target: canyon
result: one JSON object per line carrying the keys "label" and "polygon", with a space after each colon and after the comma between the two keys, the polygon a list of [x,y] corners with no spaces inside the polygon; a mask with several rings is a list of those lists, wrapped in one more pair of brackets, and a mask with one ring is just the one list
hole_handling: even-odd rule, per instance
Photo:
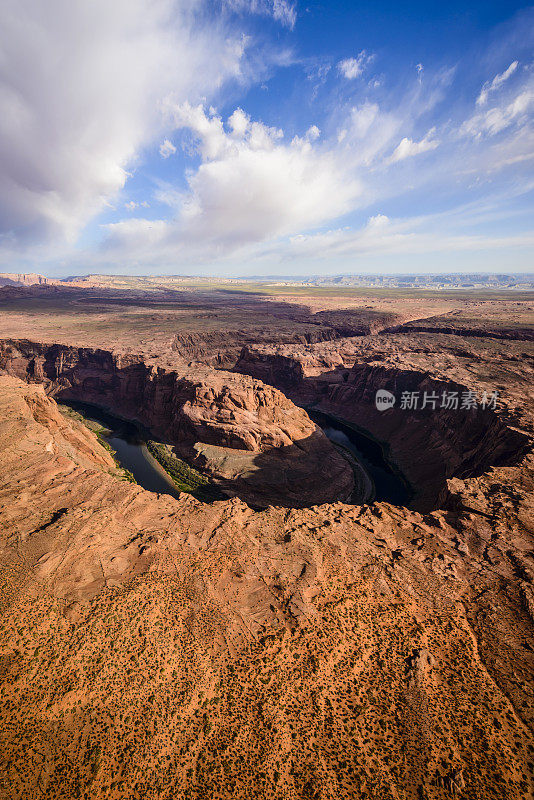
{"label": "canyon", "polygon": [[230,491],[255,505],[308,505],[350,498],[354,483],[350,467],[306,414],[277,390],[252,378],[197,367],[184,377],[161,368],[146,366],[140,358],[112,354],[108,351],[38,345],[26,342],[2,342],[0,346],[0,366],[6,373],[44,383],[49,393],[59,399],[76,400],[92,403],[144,424],[154,433],[173,445],[180,456],[201,467]]}
{"label": "canyon", "polygon": [[[128,288],[107,285],[0,289],[0,573],[3,617],[0,626],[2,797],[106,798],[355,797],[385,800],[443,800],[454,796],[516,800],[533,797],[534,643],[532,298],[447,296],[312,293],[263,295],[221,288],[159,285]],[[122,479],[111,454],[85,425],[60,413],[56,401],[90,402],[140,424],[219,485],[229,499],[203,503],[188,494],[157,495]],[[357,501],[351,464],[310,417],[315,411],[366,435],[410,489],[406,504]],[[469,407],[442,407],[443,393],[477,397]],[[396,397],[393,407],[378,411],[374,397],[381,388]],[[424,407],[402,407],[402,395],[424,397],[436,399]],[[484,407],[480,398],[497,392],[497,401]]]}

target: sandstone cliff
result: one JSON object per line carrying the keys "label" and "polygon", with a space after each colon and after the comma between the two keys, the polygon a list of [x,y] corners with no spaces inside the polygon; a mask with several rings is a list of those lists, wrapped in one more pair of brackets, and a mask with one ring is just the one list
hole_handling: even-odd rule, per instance
{"label": "sandstone cliff", "polygon": [[531,795],[530,769],[534,708],[531,691],[534,628],[526,600],[533,588],[532,530],[533,464],[492,470],[478,479],[450,482],[457,509],[424,515],[382,504],[367,509],[336,504],[301,510],[274,509],[256,513],[237,499],[206,505],[186,495],[177,500],[121,482],[108,473],[105,450],[60,418],[42,386],[0,376],[0,576],[1,580],[0,663],[2,702],[0,733],[0,798],[106,799],[237,798],[379,798],[383,800],[446,800],[455,794],[473,800],[522,800]]}
{"label": "sandstone cliff", "polygon": [[[469,391],[479,390],[479,400],[483,389],[478,382],[469,386],[441,378],[428,372],[385,363],[375,357],[372,364],[358,361],[349,369],[339,364],[340,356],[330,362],[326,353],[320,351],[316,356],[311,351],[301,354],[284,352],[283,348],[268,350],[244,348],[235,368],[240,374],[250,374],[282,389],[297,402],[316,409],[364,430],[386,445],[389,458],[404,474],[414,489],[413,506],[420,510],[429,510],[447,502],[447,478],[479,475],[491,466],[519,462],[530,446],[530,437],[504,423],[500,415],[501,409],[482,408],[478,403],[476,407],[461,409],[461,397]],[[395,405],[386,411],[378,410],[375,403],[376,391],[384,388],[396,397]],[[458,408],[441,408],[443,393],[455,393],[459,399]],[[418,407],[414,409],[401,407],[403,393],[419,395]],[[421,405],[425,393],[436,400],[423,409]]]}
{"label": "sandstone cliff", "polygon": [[0,273],[0,286],[9,285],[28,286],[53,284],[58,282],[53,280],[52,280],[42,275],[34,273]]}
{"label": "sandstone cliff", "polygon": [[257,506],[276,504],[304,506],[350,497],[355,484],[351,468],[302,409],[298,408],[278,390],[255,379],[205,368],[189,369],[185,375],[145,364],[139,357],[114,354],[108,351],[17,341],[1,341],[0,346],[0,369],[27,380],[42,382],[53,396],[97,404],[128,418],[138,420],[164,440],[175,445],[180,454],[220,481],[226,491],[240,496]]}

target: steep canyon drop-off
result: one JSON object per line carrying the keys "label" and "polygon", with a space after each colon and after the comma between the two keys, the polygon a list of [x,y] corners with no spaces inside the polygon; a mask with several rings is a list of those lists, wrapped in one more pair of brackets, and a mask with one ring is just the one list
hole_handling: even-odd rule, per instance
{"label": "steep canyon drop-off", "polygon": [[[515,800],[531,796],[534,647],[533,471],[528,446],[533,421],[522,383],[530,366],[517,339],[500,351],[492,340],[474,346],[457,335],[420,332],[296,345],[247,347],[232,373],[181,363],[173,370],[140,356],[91,347],[43,344],[3,337],[0,383],[1,647],[2,702],[0,797],[105,798],[320,798],[357,797],[380,800],[444,800],[453,796]],[[233,450],[252,459],[258,476],[273,476],[260,485],[246,470],[225,478],[236,494],[265,492],[257,512],[238,497],[206,505],[183,493],[178,499],[150,493],[117,478],[115,463],[90,430],[60,414],[52,397],[60,394],[104,405],[147,425],[197,459],[216,465],[216,448]],[[391,455],[417,491],[412,509],[381,503],[362,507],[324,498],[324,475],[337,475],[336,491],[350,491],[352,476],[345,463],[292,399],[360,425],[391,447]],[[428,413],[415,418],[379,415],[372,407],[375,388],[440,389],[443,384],[482,390],[507,378],[507,397],[497,412],[478,412],[468,417]],[[291,501],[289,481],[274,480],[281,464],[300,479],[298,494],[317,492],[318,503],[276,502],[276,491]]]}

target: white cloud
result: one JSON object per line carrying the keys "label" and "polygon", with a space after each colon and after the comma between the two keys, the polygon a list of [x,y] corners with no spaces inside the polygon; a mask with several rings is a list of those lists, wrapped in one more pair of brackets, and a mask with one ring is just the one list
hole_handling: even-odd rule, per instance
{"label": "white cloud", "polygon": [[146,201],[136,202],[132,200],[133,201],[129,201],[124,204],[125,208],[130,211],[134,211],[136,208],[140,208],[141,207],[146,208],[150,207],[150,204]]}
{"label": "white cloud", "polygon": [[529,113],[534,106],[534,82],[532,79],[515,97],[507,99],[485,111],[476,113],[465,121],[461,127],[460,132],[479,138],[485,134],[493,136],[513,125],[520,125],[528,121]]}
{"label": "white cloud", "polygon": [[142,248],[149,249],[154,245],[159,243],[162,239],[168,228],[168,224],[163,220],[149,220],[141,218],[134,218],[127,220],[123,220],[117,223],[111,223],[106,226],[108,236],[106,245],[110,248],[121,246],[124,241],[128,241],[128,245],[133,249]]}
{"label": "white cloud", "polygon": [[296,11],[294,5],[283,0],[273,0],[273,18],[291,29],[294,28],[296,21]]}
{"label": "white cloud", "polygon": [[[230,79],[247,86],[251,73],[263,77],[256,45],[241,34],[232,33],[233,14],[206,16],[206,0],[116,0],[110,8],[101,0],[88,4],[49,0],[46,14],[38,0],[7,0],[7,22],[0,31],[0,56],[7,54],[0,85],[0,230],[4,260],[12,260],[19,240],[44,239],[47,234],[75,233],[90,217],[115,199],[131,173],[144,163],[143,148],[147,145],[150,160],[158,146],[164,159],[180,142],[194,159],[186,171],[176,174],[177,160],[146,164],[144,177],[157,182],[151,201],[160,207],[159,220],[143,219],[145,179],[114,203],[117,221],[101,227],[104,241],[84,250],[87,265],[143,270],[185,267],[253,270],[255,265],[323,259],[328,264],[363,255],[483,249],[489,241],[499,248],[506,238],[447,230],[441,217],[423,230],[413,221],[394,220],[391,209],[432,196],[437,207],[473,192],[473,199],[484,199],[485,185],[494,187],[512,177],[514,186],[526,186],[526,163],[534,151],[531,118],[534,90],[532,72],[510,68],[486,83],[487,98],[468,109],[453,85],[454,71],[433,72],[418,65],[402,95],[389,90],[385,75],[379,93],[358,82],[361,100],[353,104],[354,85],[337,81],[335,111],[296,131],[284,132],[279,125],[280,104],[264,108],[276,125],[255,120],[239,105],[224,119],[213,106],[226,107],[230,92],[218,92]],[[291,27],[293,5],[265,0],[227,0],[226,11],[264,14]],[[371,59],[363,52],[338,64],[339,72],[352,81]],[[307,97],[317,89],[313,81],[324,81],[331,66],[324,64],[301,80]],[[64,248],[65,259],[83,251]],[[427,158],[411,158],[427,151]],[[71,261],[65,271],[76,271]],[[125,207],[122,221],[117,209]]]}
{"label": "white cloud", "polygon": [[[88,2],[57,0],[3,0],[0,33],[1,74],[0,79],[0,234],[25,242],[68,237],[74,239],[81,227],[122,189],[141,149],[166,132],[165,106],[169,97],[173,103],[214,94],[229,79],[245,81],[248,68],[244,54],[247,42],[220,19],[205,17],[204,0],[92,0]],[[202,27],[196,23],[202,14]]]}
{"label": "white cloud", "polygon": [[[412,94],[397,98],[395,106],[388,109],[369,101],[348,108],[325,138],[314,124],[303,134],[288,141],[281,129],[251,119],[239,106],[225,121],[211,108],[183,103],[168,108],[174,127],[189,129],[202,163],[186,174],[187,189],[162,184],[155,198],[173,209],[173,218],[159,228],[157,245],[152,234],[150,242],[162,260],[184,259],[189,263],[209,263],[229,259],[253,261],[273,251],[281,258],[305,257],[304,239],[327,259],[337,252],[331,243],[339,238],[339,252],[343,256],[347,241],[356,241],[358,247],[393,253],[396,246],[405,250],[415,234],[395,224],[383,213],[371,216],[364,230],[340,235],[317,233],[318,229],[343,216],[423,186],[456,189],[459,182],[476,184],[481,175],[522,163],[530,141],[525,134],[499,142],[499,152],[493,152],[491,142],[483,146],[463,140],[461,146],[451,121],[416,137],[418,115],[427,116],[442,98],[440,76],[433,82],[429,77],[422,88],[418,83]],[[138,223],[135,249],[127,243],[132,227],[114,227],[113,246],[139,254],[139,237],[145,223]],[[430,247],[431,234],[417,233],[418,244]],[[438,151],[430,159],[412,164],[416,155]],[[521,97],[513,99],[514,114],[524,107]],[[442,247],[450,249],[453,239],[448,236]],[[406,163],[402,171],[392,169],[400,161]],[[301,244],[296,249],[291,243],[296,237]]]}
{"label": "white cloud", "polygon": [[172,155],[172,154],[176,153],[176,148],[169,139],[166,138],[160,146],[159,151],[160,155],[165,159]]}
{"label": "white cloud", "polygon": [[295,25],[297,15],[295,5],[287,0],[223,0],[223,4],[229,11],[240,12],[253,13],[265,16],[270,16],[279,23],[292,30]]}
{"label": "white cloud", "polygon": [[[281,129],[253,120],[239,107],[226,120],[201,105],[179,104],[169,111],[176,127],[190,130],[202,164],[187,174],[188,188],[184,191],[162,184],[156,198],[173,208],[173,219],[165,221],[132,220],[110,226],[104,252],[116,260],[136,258],[136,263],[203,264],[208,271],[218,265],[247,264],[249,270],[268,264],[306,263],[309,259],[341,264],[354,257],[381,254],[385,257],[455,252],[479,253],[507,247],[528,248],[532,243],[532,236],[492,236],[445,229],[445,216],[430,220],[426,231],[417,220],[393,220],[383,213],[374,213],[363,228],[346,227],[323,232],[321,228],[344,215],[405,193],[409,187],[456,185],[469,165],[477,176],[521,161],[530,141],[524,133],[503,141],[494,153],[490,142],[482,147],[466,139],[460,148],[452,126],[433,127],[423,136],[402,136],[403,131],[417,129],[417,110],[426,115],[432,103],[416,93],[414,101],[409,96],[398,99],[398,108],[388,110],[368,101],[348,109],[326,139],[315,125],[289,142]],[[440,156],[412,167],[410,156],[438,150]],[[466,212],[455,224],[460,227],[476,217]],[[402,173],[392,169],[395,162],[407,160]],[[524,108],[522,99],[513,98],[513,109]],[[442,97],[429,85],[426,90],[438,101]]]}
{"label": "white cloud", "polygon": [[389,224],[390,220],[386,215],[381,214],[377,214],[369,218],[367,224],[367,229],[379,229],[383,228]]}
{"label": "white cloud", "polygon": [[534,234],[526,233],[513,236],[504,236],[468,234],[440,229],[439,233],[428,224],[426,230],[419,230],[424,222],[421,218],[392,220],[380,213],[367,221],[366,225],[357,230],[347,228],[335,229],[322,233],[296,236],[291,238],[285,253],[286,258],[318,261],[381,255],[428,255],[440,252],[479,252],[513,248],[532,248],[534,244]]}
{"label": "white cloud", "polygon": [[486,82],[483,87],[476,101],[476,105],[483,105],[487,102],[489,95],[500,87],[517,69],[519,62],[516,60],[511,63],[505,71],[495,76],[491,82]]}
{"label": "white cloud", "polygon": [[[311,259],[339,265],[354,257],[376,254],[423,257],[424,253],[478,252],[509,247],[526,248],[532,241],[526,236],[507,237],[473,232],[484,223],[468,210],[448,230],[445,215],[429,221],[425,231],[417,220],[397,221],[382,212],[373,214],[362,228],[355,227],[353,220],[344,227],[324,232],[334,221],[360,211],[422,189],[436,195],[481,186],[488,180],[498,180],[516,165],[518,176],[533,144],[527,126],[518,126],[495,142],[458,135],[471,119],[462,121],[460,105],[457,122],[452,122],[450,105],[445,121],[421,132],[420,125],[443,99],[450,75],[427,76],[423,87],[415,76],[412,89],[388,105],[368,101],[345,108],[323,135],[315,125],[289,140],[281,129],[252,119],[240,106],[226,119],[200,104],[181,103],[167,108],[174,127],[189,130],[202,163],[186,173],[187,189],[162,183],[155,198],[172,208],[172,219],[148,229],[149,220],[111,227],[103,253],[113,252],[113,259],[148,263],[202,265],[208,270],[246,264],[249,272],[269,263],[276,272],[276,264],[304,264]],[[507,118],[528,119],[529,76],[525,75],[520,91],[503,103]],[[424,160],[412,158],[426,152],[430,157]],[[502,201],[492,213],[502,215]],[[403,162],[403,170],[394,168],[397,162]],[[143,234],[148,231],[147,242],[143,248]]]}
{"label": "white cloud", "polygon": [[439,141],[434,138],[435,128],[432,128],[418,143],[407,137],[403,138],[396,148],[391,157],[391,162],[397,162],[416,155],[436,149],[439,145]]}
{"label": "white cloud", "polygon": [[312,125],[304,137],[295,137],[287,144],[281,130],[250,119],[241,109],[236,109],[225,125],[219,116],[207,114],[202,106],[183,104],[175,108],[175,125],[189,129],[195,137],[202,162],[198,170],[188,176],[189,191],[182,204],[179,219],[180,238],[190,242],[212,240],[227,246],[237,246],[291,233],[300,228],[312,226],[347,212],[361,190],[360,182],[346,173],[345,165],[332,153],[318,145],[320,130]]}
{"label": "white cloud", "polygon": [[368,64],[373,60],[374,56],[372,55],[368,55],[365,50],[362,50],[357,57],[353,57],[342,60],[338,64],[338,71],[347,79],[351,80],[360,76]]}
{"label": "white cloud", "polygon": [[353,136],[360,139],[364,139],[367,135],[371,127],[376,120],[379,114],[379,108],[378,104],[366,101],[361,107],[353,107],[350,112],[350,128]]}

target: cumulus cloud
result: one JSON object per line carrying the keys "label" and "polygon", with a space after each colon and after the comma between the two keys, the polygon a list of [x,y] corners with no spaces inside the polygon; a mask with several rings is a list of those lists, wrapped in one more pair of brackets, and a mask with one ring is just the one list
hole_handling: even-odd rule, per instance
{"label": "cumulus cloud", "polygon": [[[129,220],[109,226],[104,252],[114,250],[116,260],[133,251],[138,262],[152,263],[157,252],[158,263],[176,264],[176,259],[204,265],[245,263],[260,265],[319,258],[341,262],[347,258],[375,253],[423,254],[427,252],[477,252],[504,247],[508,239],[453,231],[438,235],[435,228],[417,230],[417,222],[393,220],[382,212],[371,215],[363,228],[355,229],[352,225],[324,232],[324,227],[345,215],[395,196],[403,196],[409,179],[410,188],[433,184],[456,186],[468,165],[478,174],[496,169],[497,155],[508,164],[519,163],[530,143],[525,134],[499,142],[499,154],[493,152],[491,144],[481,147],[466,141],[460,153],[453,126],[433,127],[422,136],[402,136],[404,129],[417,130],[417,107],[424,116],[432,106],[416,95],[417,104],[408,97],[400,98],[396,107],[388,109],[369,101],[347,108],[338,128],[324,137],[314,124],[301,135],[288,139],[280,128],[253,120],[240,106],[226,119],[201,104],[180,103],[168,110],[174,127],[189,131],[201,164],[187,173],[187,189],[162,184],[155,198],[173,208],[173,218],[155,224],[147,220]],[[411,166],[412,156],[439,149],[440,155],[425,165]],[[509,246],[527,247],[532,240],[519,235]],[[399,161],[407,162],[401,174],[391,168]],[[438,102],[440,96],[429,87],[425,90]],[[462,224],[474,216],[462,213]],[[524,108],[515,97],[513,109]],[[435,219],[434,226],[443,227],[443,219]]]}
{"label": "cumulus cloud", "polygon": [[197,171],[188,176],[189,190],[182,202],[179,220],[181,237],[190,240],[211,238],[222,244],[240,245],[263,240],[268,237],[286,235],[304,227],[314,226],[348,211],[361,190],[360,182],[346,173],[345,166],[335,154],[319,146],[320,130],[312,125],[304,137],[295,137],[289,142],[285,141],[283,131],[250,119],[242,109],[237,108],[225,123],[219,115],[207,113],[201,105],[195,106],[185,103],[175,108],[175,125],[192,131],[202,162]]}
{"label": "cumulus cloud", "polygon": [[[0,59],[6,54],[0,74],[0,231],[5,259],[11,259],[19,242],[76,234],[92,215],[114,202],[100,231],[103,240],[86,251],[87,263],[146,269],[195,265],[262,264],[267,259],[349,258],[358,254],[423,252],[437,232],[417,230],[393,218],[390,211],[412,192],[418,203],[426,191],[442,198],[512,175],[518,187],[526,184],[524,164],[534,151],[531,118],[534,99],[533,73],[511,66],[484,84],[485,100],[474,94],[467,109],[465,98],[453,95],[451,71],[435,74],[417,65],[403,94],[389,90],[386,75],[379,92],[359,82],[362,96],[355,104],[353,85],[338,80],[335,111],[306,121],[306,125],[290,132],[280,122],[280,106],[263,108],[274,124],[254,119],[236,102],[231,114],[220,115],[231,93],[220,91],[230,80],[247,86],[257,61],[257,47],[250,57],[250,40],[234,27],[236,13],[258,13],[291,27],[295,20],[293,4],[271,0],[228,0],[222,3],[227,12],[217,17],[209,0],[119,0],[82,3],[48,0],[45,10],[39,0],[7,0],[0,36]],[[339,62],[336,69],[349,81],[359,77],[371,59],[363,50],[357,57]],[[443,248],[482,247],[482,240],[454,232],[441,239]],[[181,146],[192,159],[187,169],[176,175],[176,159],[161,163]],[[150,144],[144,180],[131,182],[123,197],[119,192],[144,160],[143,149]],[[149,205],[141,193],[156,183],[150,201],[160,219],[145,219],[142,210]],[[325,79],[330,65],[306,73],[312,82]],[[436,151],[424,159],[413,156]],[[304,79],[309,94],[314,88]]]}
{"label": "cumulus cloud", "polygon": [[[500,239],[453,230],[438,236],[445,223],[440,217],[424,232],[411,220],[409,224],[393,219],[383,212],[372,214],[362,228],[354,228],[354,215],[412,191],[453,192],[458,187],[482,185],[481,177],[518,169],[532,151],[532,138],[526,123],[494,142],[466,135],[474,116],[465,117],[465,106],[447,110],[447,118],[429,129],[420,127],[443,99],[443,86],[450,87],[443,77],[427,75],[423,86],[414,75],[413,88],[390,103],[366,101],[347,105],[323,134],[315,124],[297,136],[288,137],[281,128],[252,119],[241,106],[225,117],[201,103],[169,103],[167,110],[171,128],[189,132],[185,140],[191,156],[194,152],[201,161],[185,173],[186,185],[161,184],[155,199],[171,208],[172,217],[155,225],[148,220],[130,220],[110,226],[103,252],[113,250],[115,260],[132,256],[152,264],[156,253],[159,263],[214,264],[262,264],[318,258],[340,260],[372,253],[420,253],[436,250],[483,251],[490,244],[501,247]],[[525,72],[521,85],[498,106],[506,122],[528,121],[531,77]],[[488,133],[500,126],[491,106],[475,111],[480,123],[487,118]],[[344,228],[324,229],[343,217],[351,221]],[[457,227],[475,217],[466,211]],[[529,245],[524,237],[516,238],[517,248]],[[425,161],[414,157],[424,153],[435,153]],[[401,161],[402,171],[394,166]]]}
{"label": "cumulus cloud", "polygon": [[342,60],[338,64],[338,71],[347,79],[351,80],[360,76],[368,64],[373,60],[373,56],[367,54],[365,50],[362,50],[357,57],[353,57]]}
{"label": "cumulus cloud", "polygon": [[406,136],[402,139],[391,156],[391,162],[397,162],[416,155],[436,149],[439,145],[439,141],[434,138],[436,128],[432,128],[420,141],[416,142]]}
{"label": "cumulus cloud", "polygon": [[196,23],[203,8],[203,0],[92,0],[88,2],[66,2],[62,0],[7,0],[2,4],[0,98],[0,233],[25,242],[65,236],[74,238],[82,225],[122,189],[141,148],[165,133],[165,101],[178,102],[213,94],[227,79],[243,79],[243,54],[247,43],[219,21]]}
{"label": "cumulus cloud", "polygon": [[176,152],[176,148],[169,139],[166,138],[160,146],[159,151],[160,155],[165,159],[167,158]]}
{"label": "cumulus cloud", "polygon": [[[313,233],[338,218],[382,200],[406,193],[408,175],[410,189],[434,183],[455,185],[468,166],[488,174],[495,165],[496,155],[489,146],[457,149],[454,129],[449,123],[438,132],[436,125],[417,137],[418,113],[424,117],[441,98],[428,78],[426,88],[418,88],[413,95],[402,97],[389,109],[369,100],[347,108],[337,127],[324,138],[316,124],[300,135],[288,139],[280,128],[254,120],[239,106],[227,119],[201,104],[181,103],[167,109],[174,128],[188,130],[201,163],[186,173],[187,189],[162,184],[155,199],[173,208],[173,218],[151,233],[150,242],[164,258],[186,258],[190,263],[231,258],[256,258],[260,252],[269,251],[275,242],[286,242],[288,257],[293,253],[304,255],[302,241],[313,242],[326,257],[336,251],[329,246],[331,235]],[[382,212],[369,218],[365,231],[356,237],[357,242],[392,247],[406,243],[413,233],[399,229]],[[140,238],[149,221],[139,221],[136,228],[115,226],[106,246],[128,248],[128,235],[135,238],[138,255]],[[518,163],[529,141],[524,136],[521,141],[500,143],[500,156],[509,164]],[[423,165],[410,166],[414,156],[439,149],[442,155]],[[407,162],[401,173],[392,169],[397,162]],[[301,243],[297,249],[287,243],[297,237]],[[521,101],[513,102],[515,111],[521,107]],[[402,135],[407,128],[412,135]]]}
{"label": "cumulus cloud", "polygon": [[491,82],[486,82],[483,87],[476,101],[476,105],[483,105],[487,102],[489,95],[500,87],[518,68],[519,62],[516,60],[511,63],[505,71],[495,76]]}

